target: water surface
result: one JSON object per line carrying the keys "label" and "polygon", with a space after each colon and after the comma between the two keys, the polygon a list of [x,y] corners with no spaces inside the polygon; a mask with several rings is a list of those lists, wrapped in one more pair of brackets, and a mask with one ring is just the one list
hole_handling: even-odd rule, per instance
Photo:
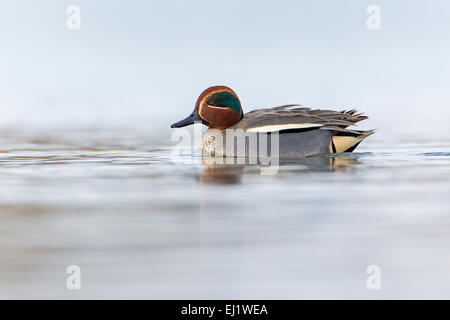
{"label": "water surface", "polygon": [[[202,299],[399,298],[450,298],[450,142],[401,141],[385,144],[376,139],[361,145],[356,153],[300,160],[281,165],[276,175],[261,175],[258,166],[207,167],[198,157],[188,163],[173,161],[170,142],[158,142],[147,135],[125,129],[121,130],[39,132],[3,131],[0,156],[0,298],[99,298]],[[82,290],[66,289],[67,265],[80,265],[82,272]],[[380,266],[382,273],[382,290],[368,290],[366,268],[374,264]]]}

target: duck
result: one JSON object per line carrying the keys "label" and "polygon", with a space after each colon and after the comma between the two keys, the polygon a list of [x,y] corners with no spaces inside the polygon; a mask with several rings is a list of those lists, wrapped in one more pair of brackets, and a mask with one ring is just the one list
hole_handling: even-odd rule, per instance
{"label": "duck", "polygon": [[[326,109],[315,109],[297,104],[284,105],[268,108],[257,109],[244,114],[239,97],[232,89],[226,86],[221,85],[207,88],[199,95],[192,113],[186,118],[171,125],[171,128],[180,128],[199,122],[208,127],[202,138],[202,150],[209,155],[218,156],[248,156],[261,153],[264,146],[273,152],[275,144],[273,138],[276,138],[277,154],[281,159],[292,159],[331,154],[336,154],[353,152],[362,141],[375,132],[375,130],[355,130],[347,128],[363,120],[368,119],[363,113],[359,113],[356,109],[337,111]],[[247,139],[244,145],[224,143],[228,138],[226,132],[239,132],[245,136],[260,135],[271,137],[264,144],[258,136],[256,144],[249,143]]]}

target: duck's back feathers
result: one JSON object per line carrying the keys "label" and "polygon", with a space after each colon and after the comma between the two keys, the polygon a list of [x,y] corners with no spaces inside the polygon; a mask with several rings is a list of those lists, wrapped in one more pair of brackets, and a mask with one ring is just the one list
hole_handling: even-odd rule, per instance
{"label": "duck's back feathers", "polygon": [[345,128],[367,118],[360,113],[358,113],[355,109],[347,111],[340,111],[313,109],[299,105],[285,105],[277,107],[255,110],[245,114],[243,118],[235,127],[240,128],[246,131],[255,132],[267,132],[313,128],[319,128],[325,126],[332,126],[340,128]]}

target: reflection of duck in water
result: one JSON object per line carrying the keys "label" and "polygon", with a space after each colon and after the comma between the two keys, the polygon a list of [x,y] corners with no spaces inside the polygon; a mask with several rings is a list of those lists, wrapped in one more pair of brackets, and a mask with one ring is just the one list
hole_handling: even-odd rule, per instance
{"label": "reflection of duck in water", "polygon": [[[200,121],[209,127],[203,137],[202,143],[204,151],[215,155],[258,154],[261,150],[261,145],[257,147],[247,141],[242,146],[244,153],[239,153],[238,146],[230,145],[235,150],[228,150],[225,141],[225,129],[239,129],[247,135],[252,133],[279,134],[279,159],[294,159],[308,156],[331,153],[352,152],[359,144],[363,140],[374,132],[373,130],[365,131],[347,129],[347,127],[368,118],[355,110],[345,111],[315,110],[297,105],[289,105],[252,111],[244,115],[239,98],[233,90],[224,86],[214,86],[203,91],[197,100],[194,111],[185,119],[170,126],[176,128],[192,124],[196,121]],[[268,139],[267,147],[270,151],[270,139]]]}
{"label": "reflection of duck in water", "polygon": [[[285,172],[300,174],[311,172],[336,172],[343,171],[360,162],[354,157],[319,156],[319,157],[302,158],[288,161],[280,161],[278,173],[282,175]],[[199,177],[199,184],[237,184],[241,182],[244,170],[248,169],[246,174],[260,174],[259,165],[247,165],[225,164],[217,164],[207,161],[203,161],[204,168],[202,170]]]}
{"label": "reflection of duck in water", "polygon": [[222,165],[213,164],[209,165],[205,165],[200,174],[199,179],[199,184],[236,184],[240,183],[244,170],[244,165],[228,165],[224,164]]}

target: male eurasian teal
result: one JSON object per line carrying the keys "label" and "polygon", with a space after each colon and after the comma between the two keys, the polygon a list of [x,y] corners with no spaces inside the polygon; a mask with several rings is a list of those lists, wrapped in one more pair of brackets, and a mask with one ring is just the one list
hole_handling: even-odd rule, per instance
{"label": "male eurasian teal", "polygon": [[[256,133],[279,134],[279,158],[294,158],[333,153],[352,152],[359,144],[363,140],[375,131],[348,130],[347,127],[368,118],[355,110],[343,111],[323,110],[307,108],[300,105],[285,105],[277,107],[255,110],[244,115],[239,98],[233,90],[225,86],[213,86],[203,91],[197,100],[194,111],[185,119],[171,125],[172,128],[184,127],[198,121],[210,127],[203,136],[202,145],[205,152],[212,152],[216,155],[229,155],[231,150],[226,150],[226,145],[221,138],[221,143],[218,143],[217,132],[221,132],[225,140],[225,129],[242,129],[245,134]],[[247,143],[245,148],[247,153],[253,147]],[[236,145],[230,154],[236,154]],[[270,150],[270,138],[266,145]]]}

